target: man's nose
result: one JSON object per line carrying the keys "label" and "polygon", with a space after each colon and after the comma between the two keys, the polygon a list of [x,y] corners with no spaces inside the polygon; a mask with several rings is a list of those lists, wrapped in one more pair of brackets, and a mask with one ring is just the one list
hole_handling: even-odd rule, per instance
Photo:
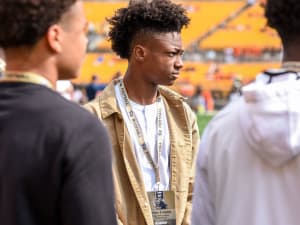
{"label": "man's nose", "polygon": [[175,66],[177,69],[181,69],[182,68],[184,64],[182,58],[182,56],[180,55],[176,57]]}

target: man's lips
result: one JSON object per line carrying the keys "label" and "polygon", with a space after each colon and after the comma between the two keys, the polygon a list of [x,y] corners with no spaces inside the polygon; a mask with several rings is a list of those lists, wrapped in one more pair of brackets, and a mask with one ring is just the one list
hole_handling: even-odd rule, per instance
{"label": "man's lips", "polygon": [[172,75],[174,78],[178,78],[179,77],[179,73],[172,73]]}

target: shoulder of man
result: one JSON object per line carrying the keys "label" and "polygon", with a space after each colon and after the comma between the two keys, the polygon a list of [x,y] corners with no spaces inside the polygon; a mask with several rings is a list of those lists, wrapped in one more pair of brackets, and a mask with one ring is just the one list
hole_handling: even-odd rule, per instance
{"label": "shoulder of man", "polygon": [[[215,135],[218,134],[224,136],[224,130],[232,128],[232,129],[235,127],[236,122],[238,124],[240,111],[241,103],[243,100],[242,98],[238,100],[228,104],[214,116],[213,117],[209,122],[205,130],[210,131],[208,132]],[[229,132],[225,133],[228,134]]]}
{"label": "shoulder of man", "polygon": [[159,88],[161,95],[167,99],[167,100],[179,103],[182,103],[184,108],[187,110],[192,112],[192,111],[188,103],[187,104],[188,99],[177,92],[168,87],[160,86]]}
{"label": "shoulder of man", "polygon": [[93,114],[96,115],[97,118],[102,119],[106,116],[109,115],[114,112],[118,111],[117,106],[115,91],[115,85],[118,80],[113,80],[113,81],[109,83],[101,93],[101,95],[97,97],[92,101],[89,102],[83,106],[86,109]]}
{"label": "shoulder of man", "polygon": [[96,129],[102,129],[102,125],[101,124],[97,118],[82,107],[72,102],[66,101],[66,104],[63,104],[63,108],[59,109],[58,115],[63,118],[61,118],[62,123],[69,127],[73,127],[71,128],[76,129],[82,130],[83,128],[87,128],[87,129],[91,128]]}
{"label": "shoulder of man", "polygon": [[183,107],[186,117],[191,125],[195,123],[196,123],[197,119],[195,114],[187,102],[187,98],[184,97],[175,91],[167,87],[161,86],[160,87],[160,92],[162,95],[170,105],[174,104],[180,106],[178,107]]}
{"label": "shoulder of man", "polygon": [[177,92],[175,91],[170,88],[163,86],[159,86],[159,90],[162,95],[167,98],[169,98],[175,100],[183,101],[186,100],[184,97]]}

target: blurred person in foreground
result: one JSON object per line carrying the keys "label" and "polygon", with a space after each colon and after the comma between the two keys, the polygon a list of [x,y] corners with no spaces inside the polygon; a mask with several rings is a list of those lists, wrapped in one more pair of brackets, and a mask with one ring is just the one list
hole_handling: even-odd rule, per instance
{"label": "blurred person in foreground", "polygon": [[57,79],[64,79],[75,78],[79,73],[80,66],[84,58],[87,40],[85,35],[87,24],[81,1],[70,0],[1,0],[0,9],[0,45],[5,51],[7,69],[0,81],[0,225],[106,225],[115,224],[115,218],[112,184],[110,147],[105,129],[98,120],[79,106],[64,99],[54,90]]}
{"label": "blurred person in foreground", "polygon": [[112,42],[112,48],[120,57],[128,60],[128,66],[123,79],[113,80],[95,101],[90,102],[86,107],[95,114],[106,124],[113,142],[113,167],[118,223],[125,225],[133,224],[140,225],[146,225],[160,224],[173,225],[190,224],[190,220],[192,189],[194,180],[193,166],[199,138],[196,118],[193,112],[181,96],[163,85],[172,85],[178,77],[183,65],[182,57],[183,51],[181,39],[181,29],[189,24],[189,19],[184,8],[167,0],[153,0],[150,4],[145,1],[130,2],[128,7],[117,10],[115,15],[108,20],[111,26],[109,36]]}
{"label": "blurred person in foreground", "polygon": [[277,30],[283,44],[283,56],[282,68],[269,70],[259,74],[254,82],[242,88],[243,96],[220,112],[210,123],[205,131],[201,144],[197,161],[197,172],[194,193],[192,216],[192,225],[299,225],[300,219],[300,155],[300,82],[299,77],[300,73],[300,0],[267,0],[265,15],[269,25]]}

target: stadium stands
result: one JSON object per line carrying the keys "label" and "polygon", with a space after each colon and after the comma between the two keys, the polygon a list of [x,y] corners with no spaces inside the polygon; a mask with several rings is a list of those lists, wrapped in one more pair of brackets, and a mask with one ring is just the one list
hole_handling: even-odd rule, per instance
{"label": "stadium stands", "polygon": [[[191,21],[189,28],[183,30],[183,43],[185,47],[193,43],[196,39],[202,35],[209,29],[217,24],[221,22],[227,17],[234,11],[238,9],[245,4],[243,1],[228,1],[225,5],[224,2],[200,1],[186,1],[184,2],[178,2],[186,8],[189,14]],[[99,34],[100,38],[97,39],[98,43],[96,46],[96,48],[104,50],[108,50],[110,47],[110,43],[106,40],[105,36],[108,29],[107,24],[105,18],[112,16],[115,10],[126,5],[128,2],[85,2],[85,8],[87,15],[88,20],[91,22],[93,31]],[[198,25],[201,23],[201,26]]]}
{"label": "stadium stands", "polygon": [[221,29],[220,29],[201,43],[200,44],[200,49],[222,49],[230,47],[233,48],[249,48],[272,49],[280,49],[281,45],[280,41],[275,31],[270,28],[266,26],[266,21],[264,16],[263,8],[257,3],[246,10],[240,15],[232,21],[227,24]]}
{"label": "stadium stands", "polygon": [[192,2],[186,2],[182,3],[188,11],[191,22],[188,28],[183,30],[182,35],[183,43],[185,47],[189,46],[193,42],[195,41],[207,31],[212,27],[221,22],[225,19],[233,12],[237,10],[245,4],[243,1],[229,1],[225,4],[221,1],[214,2],[210,1]]}

